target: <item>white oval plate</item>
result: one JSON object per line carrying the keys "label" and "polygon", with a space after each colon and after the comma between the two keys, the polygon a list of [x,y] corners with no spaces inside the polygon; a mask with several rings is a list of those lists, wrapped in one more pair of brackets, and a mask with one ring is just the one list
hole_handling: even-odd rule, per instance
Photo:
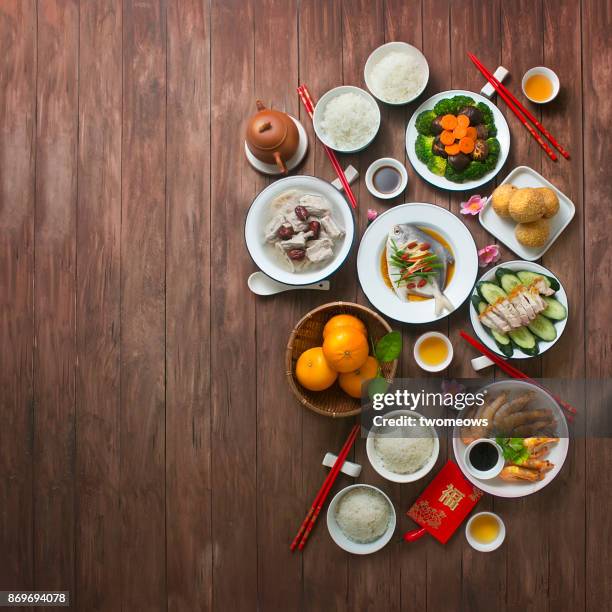
{"label": "white oval plate", "polygon": [[[266,274],[279,282],[291,285],[305,285],[317,283],[335,273],[345,261],[351,249],[354,237],[354,219],[349,205],[340,192],[327,182],[313,176],[294,176],[281,179],[269,185],[256,196],[247,213],[245,224],[245,237],[247,248],[255,264]],[[324,267],[297,273],[283,268],[264,238],[264,229],[269,219],[270,203],[283,192],[292,189],[300,190],[313,194],[322,196],[330,203],[333,218],[341,225],[345,232],[345,237],[334,245],[335,258]]]}
{"label": "white oval plate", "polygon": [[452,213],[436,205],[424,203],[406,203],[390,209],[381,215],[366,229],[360,244],[357,259],[357,268],[360,285],[371,304],[382,313],[398,321],[413,324],[427,323],[444,318],[452,313],[445,310],[440,316],[435,315],[434,300],[402,302],[391,288],[386,285],[380,271],[380,260],[385,247],[388,234],[393,225],[403,223],[411,223],[424,228],[430,228],[444,237],[450,245],[455,259],[455,272],[444,293],[456,310],[470,295],[475,282],[478,270],[478,261],[476,245],[467,227]]}
{"label": "white oval plate", "polygon": [[558,419],[560,439],[552,448],[545,458],[555,464],[554,468],[546,474],[543,480],[535,482],[521,482],[505,481],[499,476],[489,480],[480,480],[471,474],[467,468],[464,456],[466,447],[461,440],[457,426],[453,432],[453,449],[456,461],[466,478],[481,490],[495,496],[507,498],[515,498],[527,496],[538,491],[548,485],[561,470],[566,459],[569,447],[569,437],[566,420],[560,408],[553,398],[545,391],[536,386],[524,381],[511,379],[492,383],[485,387],[490,392],[511,391],[515,393],[522,388],[529,388],[537,393],[538,407],[551,408]]}
{"label": "white oval plate", "polygon": [[[348,552],[355,554],[364,555],[373,553],[383,548],[391,539],[395,530],[396,524],[396,514],[394,506],[388,496],[380,489],[371,485],[365,484],[355,484],[344,488],[335,495],[330,503],[327,513],[327,526],[331,537],[338,546]],[[390,516],[388,525],[386,530],[381,537],[372,542],[366,543],[362,543],[356,542],[348,538],[343,532],[336,521],[335,514],[338,503],[347,492],[358,487],[370,489],[379,493],[385,498],[389,505],[390,511]]]}
{"label": "white oval plate", "polygon": [[[417,108],[408,123],[406,131],[406,148],[409,159],[413,167],[418,174],[434,186],[453,191],[467,191],[480,186],[492,180],[501,169],[507,158],[510,147],[510,133],[506,120],[497,107],[491,101],[479,94],[464,90],[449,90],[432,96]],[[500,144],[500,154],[495,169],[478,180],[455,183],[430,171],[425,164],[418,160],[414,146],[418,133],[415,126],[417,115],[426,110],[431,110],[436,103],[442,99],[452,97],[456,95],[464,95],[469,96],[477,102],[482,102],[488,105],[493,112],[497,133],[496,137]]]}
{"label": "white oval plate", "polygon": [[[478,282],[483,281],[490,281],[495,278],[495,273],[498,268],[506,268],[513,271],[525,270],[543,274],[553,277],[559,282],[560,288],[552,297],[558,300],[568,311],[568,317],[561,321],[556,322],[552,321],[557,332],[557,337],[552,342],[546,342],[542,340],[538,340],[539,353],[536,357],[542,354],[548,350],[558,341],[564,330],[569,316],[569,309],[567,296],[562,284],[556,276],[549,270],[541,265],[526,261],[517,260],[515,261],[505,262],[494,267],[484,273]],[[470,317],[473,328],[480,341],[493,351],[502,357],[507,358],[497,346],[491,335],[487,331],[485,327],[480,322],[475,307],[470,302]],[[511,359],[525,359],[534,357],[523,352],[516,347]]]}

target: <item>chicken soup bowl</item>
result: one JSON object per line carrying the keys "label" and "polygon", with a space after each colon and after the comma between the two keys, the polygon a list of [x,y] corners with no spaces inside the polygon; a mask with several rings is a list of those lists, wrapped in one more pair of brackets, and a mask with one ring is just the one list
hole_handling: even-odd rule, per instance
{"label": "chicken soup bowl", "polygon": [[[328,182],[311,176],[294,176],[281,179],[268,186],[256,196],[247,213],[245,224],[245,239],[248,252],[259,269],[271,278],[283,283],[296,286],[314,284],[332,275],[343,265],[349,254],[354,240],[355,224],[352,212],[343,195]],[[293,212],[300,203],[301,196],[313,196],[306,199],[305,214],[299,217]],[[287,205],[282,210],[289,211],[284,220],[274,221],[281,209],[279,202],[284,200]],[[319,224],[319,234],[311,235],[312,230],[310,225],[313,221]],[[280,226],[285,226],[287,235],[278,236]],[[291,251],[304,251],[297,254],[300,259],[289,259],[297,253]],[[294,191],[297,197],[287,195]]]}

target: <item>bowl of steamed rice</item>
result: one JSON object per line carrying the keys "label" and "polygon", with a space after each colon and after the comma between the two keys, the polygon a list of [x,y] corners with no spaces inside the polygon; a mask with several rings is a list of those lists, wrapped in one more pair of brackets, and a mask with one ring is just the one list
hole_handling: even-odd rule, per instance
{"label": "bowl of steamed rice", "polygon": [[373,468],[382,476],[391,481],[401,483],[414,482],[429,473],[435,464],[439,453],[439,440],[435,429],[431,427],[418,425],[418,420],[421,415],[413,411],[407,410],[399,410],[383,415],[388,419],[394,419],[398,417],[407,416],[417,418],[416,424],[412,426],[398,424],[381,427],[374,427],[370,430],[366,443],[366,450],[368,458]]}
{"label": "bowl of steamed rice", "polygon": [[338,492],[331,501],[327,513],[327,525],[330,534],[335,543],[343,549],[354,554],[369,554],[377,551],[384,547],[391,539],[396,525],[396,515],[393,505],[387,495],[379,489],[370,485],[356,484],[345,488]]}
{"label": "bowl of steamed rice", "polygon": [[366,85],[372,94],[382,102],[393,105],[402,105],[413,101],[425,90],[429,77],[429,67],[426,59],[420,50],[410,44],[402,42],[390,42],[379,47],[370,54],[364,69],[364,77]]}
{"label": "bowl of steamed rice", "polygon": [[360,88],[352,86],[340,86],[326,92],[319,100],[314,110],[313,121],[314,130],[319,140],[329,147],[339,152],[346,153],[353,153],[363,150],[374,140],[380,126],[381,116],[379,107],[374,98],[367,92]]}

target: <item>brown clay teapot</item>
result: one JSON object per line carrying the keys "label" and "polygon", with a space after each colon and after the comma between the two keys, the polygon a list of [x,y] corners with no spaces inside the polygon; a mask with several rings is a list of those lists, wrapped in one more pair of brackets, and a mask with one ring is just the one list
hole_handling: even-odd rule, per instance
{"label": "brown clay teapot", "polygon": [[299,133],[294,121],[286,113],[266,108],[259,98],[256,102],[258,112],[249,119],[246,131],[246,140],[248,148],[255,157],[263,163],[272,164],[276,163],[283,174],[287,174],[286,162],[294,156],[298,148],[299,142]]}

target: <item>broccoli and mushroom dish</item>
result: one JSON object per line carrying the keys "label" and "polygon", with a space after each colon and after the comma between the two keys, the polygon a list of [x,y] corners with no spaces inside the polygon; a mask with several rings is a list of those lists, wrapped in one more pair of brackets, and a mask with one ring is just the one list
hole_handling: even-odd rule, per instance
{"label": "broccoli and mushroom dish", "polygon": [[451,181],[459,183],[479,179],[494,169],[497,163],[500,151],[500,144],[495,137],[497,132],[492,111],[484,102],[476,103],[471,97],[458,95],[451,98],[445,98],[436,103],[433,109],[424,111],[417,116],[416,123],[418,134],[415,144],[415,151],[418,159],[426,165],[430,171]]}

